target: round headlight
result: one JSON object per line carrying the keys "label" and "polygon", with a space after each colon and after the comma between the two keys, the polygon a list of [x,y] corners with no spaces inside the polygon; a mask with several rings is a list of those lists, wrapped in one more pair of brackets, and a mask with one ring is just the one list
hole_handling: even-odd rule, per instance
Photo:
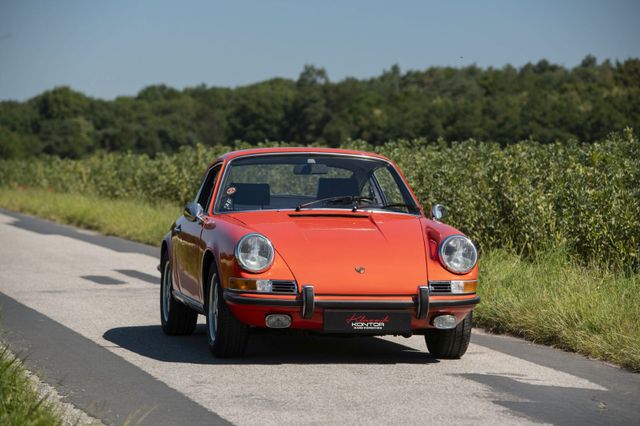
{"label": "round headlight", "polygon": [[439,249],[440,258],[443,264],[448,270],[457,274],[463,274],[467,273],[473,269],[477,262],[477,251],[474,245],[468,238],[461,235],[454,235],[446,238],[442,242]]}
{"label": "round headlight", "polygon": [[266,270],[272,265],[274,258],[274,251],[272,243],[264,235],[253,233],[244,236],[240,239],[236,247],[235,254],[237,260],[242,268],[249,272],[256,273],[262,272]]}

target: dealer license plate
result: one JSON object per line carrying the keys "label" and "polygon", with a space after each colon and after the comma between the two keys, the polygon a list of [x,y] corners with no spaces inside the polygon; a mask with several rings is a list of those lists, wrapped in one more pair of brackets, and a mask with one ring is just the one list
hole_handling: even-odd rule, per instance
{"label": "dealer license plate", "polygon": [[324,312],[324,331],[338,333],[370,333],[374,334],[403,333],[407,333],[411,331],[411,315],[407,312],[369,311],[326,310]]}

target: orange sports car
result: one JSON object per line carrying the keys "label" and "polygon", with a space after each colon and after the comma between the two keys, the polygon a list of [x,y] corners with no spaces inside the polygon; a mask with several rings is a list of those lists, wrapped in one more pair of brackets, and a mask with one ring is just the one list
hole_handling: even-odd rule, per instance
{"label": "orange sports car", "polygon": [[473,308],[480,300],[477,294],[477,252],[473,243],[458,230],[439,221],[444,211],[440,205],[434,206],[427,217],[397,166],[381,155],[357,151],[316,148],[269,148],[238,151],[221,156],[209,166],[193,202],[189,202],[162,242],[160,307],[162,328],[169,336],[193,333],[199,313],[206,317],[209,349],[218,357],[243,356],[252,327],[306,330],[319,333],[369,335],[424,335],[429,352],[436,358],[459,358],[465,353],[470,339]]}

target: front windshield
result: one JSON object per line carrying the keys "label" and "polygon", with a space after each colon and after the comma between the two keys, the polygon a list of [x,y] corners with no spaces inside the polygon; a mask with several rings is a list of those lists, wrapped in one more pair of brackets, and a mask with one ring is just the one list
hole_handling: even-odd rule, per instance
{"label": "front windshield", "polygon": [[219,190],[215,211],[220,212],[290,209],[341,209],[382,210],[418,214],[419,210],[403,180],[390,164],[382,160],[352,156],[343,156],[320,154],[270,154],[235,159],[229,163]]}

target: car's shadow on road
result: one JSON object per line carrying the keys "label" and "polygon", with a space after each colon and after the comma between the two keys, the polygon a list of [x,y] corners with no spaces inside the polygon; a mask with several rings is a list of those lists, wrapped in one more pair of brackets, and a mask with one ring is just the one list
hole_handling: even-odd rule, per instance
{"label": "car's shadow on road", "polygon": [[375,363],[384,364],[415,363],[422,364],[439,362],[424,351],[418,351],[411,347],[375,337],[340,337],[324,336],[301,333],[277,333],[259,330],[252,331],[245,357],[226,359],[215,358],[208,352],[204,325],[199,325],[192,336],[168,336],[163,333],[160,326],[137,326],[114,328],[105,332],[103,338],[125,349],[146,357],[162,361],[203,364],[349,364]]}

